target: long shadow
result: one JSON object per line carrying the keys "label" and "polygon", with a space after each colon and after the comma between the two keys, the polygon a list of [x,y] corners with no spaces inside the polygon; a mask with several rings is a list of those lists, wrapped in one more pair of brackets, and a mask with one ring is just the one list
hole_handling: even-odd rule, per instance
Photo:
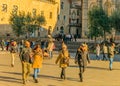
{"label": "long shadow", "polygon": [[95,69],[104,70],[108,70],[108,68],[97,67],[93,66],[87,66],[87,68],[91,69]]}
{"label": "long shadow", "polygon": [[[98,67],[92,66],[87,66],[88,69],[92,69],[105,70],[110,70],[107,68]],[[76,65],[71,65],[68,67],[73,68],[80,68]],[[120,70],[119,68],[113,68],[113,70]]]}
{"label": "long shadow", "polygon": [[56,64],[47,63],[43,63],[43,65],[49,65],[56,66]]}
{"label": "long shadow", "polygon": [[[51,76],[47,75],[39,75],[39,77],[45,78],[49,79],[47,78],[50,78],[54,80],[63,81],[63,79],[60,79],[60,77]],[[68,77],[66,77],[67,80],[72,81],[78,81],[79,79]]]}
{"label": "long shadow", "polygon": [[19,75],[23,75],[21,73],[13,72],[1,72],[3,73],[12,74]]}
{"label": "long shadow", "polygon": [[39,77],[46,78],[57,79],[59,79],[59,77],[52,76],[46,75],[39,75]]}
{"label": "long shadow", "polygon": [[20,81],[22,80],[20,79],[14,78],[12,77],[0,76],[0,81],[11,82],[18,83],[22,83]]}
{"label": "long shadow", "polygon": [[[105,68],[92,66],[88,66],[86,67],[90,69],[94,69],[105,70],[109,70],[109,68]],[[116,68],[113,68],[113,70],[120,70],[120,69]]]}
{"label": "long shadow", "polygon": [[8,66],[10,65],[0,64],[0,66]]}
{"label": "long shadow", "polygon": [[78,65],[69,65],[68,67],[74,68],[78,68]]}

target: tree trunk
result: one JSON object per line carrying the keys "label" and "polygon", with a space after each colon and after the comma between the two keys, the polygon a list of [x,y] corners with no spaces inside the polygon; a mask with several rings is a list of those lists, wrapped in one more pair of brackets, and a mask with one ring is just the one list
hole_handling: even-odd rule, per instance
{"label": "tree trunk", "polygon": [[106,33],[104,29],[104,41],[106,41]]}

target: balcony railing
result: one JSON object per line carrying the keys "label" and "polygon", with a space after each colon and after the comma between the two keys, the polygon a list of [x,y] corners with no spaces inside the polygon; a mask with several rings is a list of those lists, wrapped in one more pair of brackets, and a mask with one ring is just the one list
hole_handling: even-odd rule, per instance
{"label": "balcony railing", "polygon": [[82,27],[82,24],[80,23],[69,23],[69,26],[72,27]]}

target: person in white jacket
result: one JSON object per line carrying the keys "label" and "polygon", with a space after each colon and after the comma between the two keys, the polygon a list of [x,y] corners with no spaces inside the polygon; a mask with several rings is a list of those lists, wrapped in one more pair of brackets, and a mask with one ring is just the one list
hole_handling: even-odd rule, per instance
{"label": "person in white jacket", "polygon": [[48,45],[48,46],[47,50],[48,48],[50,58],[54,57],[53,56],[53,50],[55,47],[54,42],[52,41],[50,41]]}
{"label": "person in white jacket", "polygon": [[98,43],[96,46],[96,60],[101,60],[100,55],[100,45]]}

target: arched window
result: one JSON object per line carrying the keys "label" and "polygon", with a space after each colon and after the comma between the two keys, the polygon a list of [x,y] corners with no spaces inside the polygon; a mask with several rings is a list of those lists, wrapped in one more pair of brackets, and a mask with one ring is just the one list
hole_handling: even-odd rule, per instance
{"label": "arched window", "polygon": [[64,32],[64,27],[62,25],[60,28],[60,33],[63,34]]}
{"label": "arched window", "polygon": [[61,2],[61,9],[64,9],[64,2]]}
{"label": "arched window", "polygon": [[112,4],[110,2],[106,1],[104,5],[105,12],[109,15],[111,15],[112,11]]}
{"label": "arched window", "polygon": [[92,2],[89,7],[89,10],[92,9],[92,8],[97,6],[97,3],[93,2]]}

